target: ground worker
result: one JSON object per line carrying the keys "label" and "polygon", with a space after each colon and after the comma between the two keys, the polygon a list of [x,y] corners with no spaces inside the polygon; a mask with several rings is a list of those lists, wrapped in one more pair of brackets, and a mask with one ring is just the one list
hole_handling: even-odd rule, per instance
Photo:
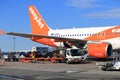
{"label": "ground worker", "polygon": [[35,58],[35,52],[33,52],[35,51],[31,52],[30,56],[31,58]]}

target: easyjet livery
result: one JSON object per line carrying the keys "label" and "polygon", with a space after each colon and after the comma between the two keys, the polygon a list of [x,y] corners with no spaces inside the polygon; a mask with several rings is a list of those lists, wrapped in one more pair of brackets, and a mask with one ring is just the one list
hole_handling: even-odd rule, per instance
{"label": "easyjet livery", "polygon": [[119,51],[120,49],[120,26],[115,26],[99,27],[81,28],[66,29],[54,30],[50,28],[49,27],[45,22],[42,17],[34,6],[29,6],[28,9],[30,17],[30,21],[32,29],[32,32],[30,34],[22,33],[10,32],[6,34],[10,35],[19,36],[31,39],[33,41],[57,48],[58,47],[75,48],[81,48],[81,49],[85,48],[87,51],[89,56],[97,58],[108,58],[113,52],[114,51]]}

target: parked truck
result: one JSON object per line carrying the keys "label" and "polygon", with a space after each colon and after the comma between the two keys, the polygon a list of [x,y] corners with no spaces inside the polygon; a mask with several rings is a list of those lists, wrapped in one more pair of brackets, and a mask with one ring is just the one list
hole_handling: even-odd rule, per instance
{"label": "parked truck", "polygon": [[86,58],[85,54],[81,51],[81,49],[67,48],[65,51],[65,55],[64,53],[65,57],[65,60],[67,64],[72,63],[80,63],[80,62],[85,60]]}

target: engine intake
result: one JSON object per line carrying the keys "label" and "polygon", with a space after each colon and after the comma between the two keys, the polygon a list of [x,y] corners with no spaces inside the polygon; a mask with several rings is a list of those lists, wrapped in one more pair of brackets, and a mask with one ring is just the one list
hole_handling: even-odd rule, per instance
{"label": "engine intake", "polygon": [[92,57],[99,58],[109,58],[107,57],[111,56],[112,52],[112,45],[108,43],[99,43],[97,44],[88,44],[88,55]]}

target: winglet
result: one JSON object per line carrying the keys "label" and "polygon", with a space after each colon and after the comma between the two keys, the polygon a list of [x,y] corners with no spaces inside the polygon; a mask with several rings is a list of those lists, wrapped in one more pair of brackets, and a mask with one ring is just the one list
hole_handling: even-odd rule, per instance
{"label": "winglet", "polygon": [[0,30],[0,36],[3,36],[5,33],[3,30]]}

